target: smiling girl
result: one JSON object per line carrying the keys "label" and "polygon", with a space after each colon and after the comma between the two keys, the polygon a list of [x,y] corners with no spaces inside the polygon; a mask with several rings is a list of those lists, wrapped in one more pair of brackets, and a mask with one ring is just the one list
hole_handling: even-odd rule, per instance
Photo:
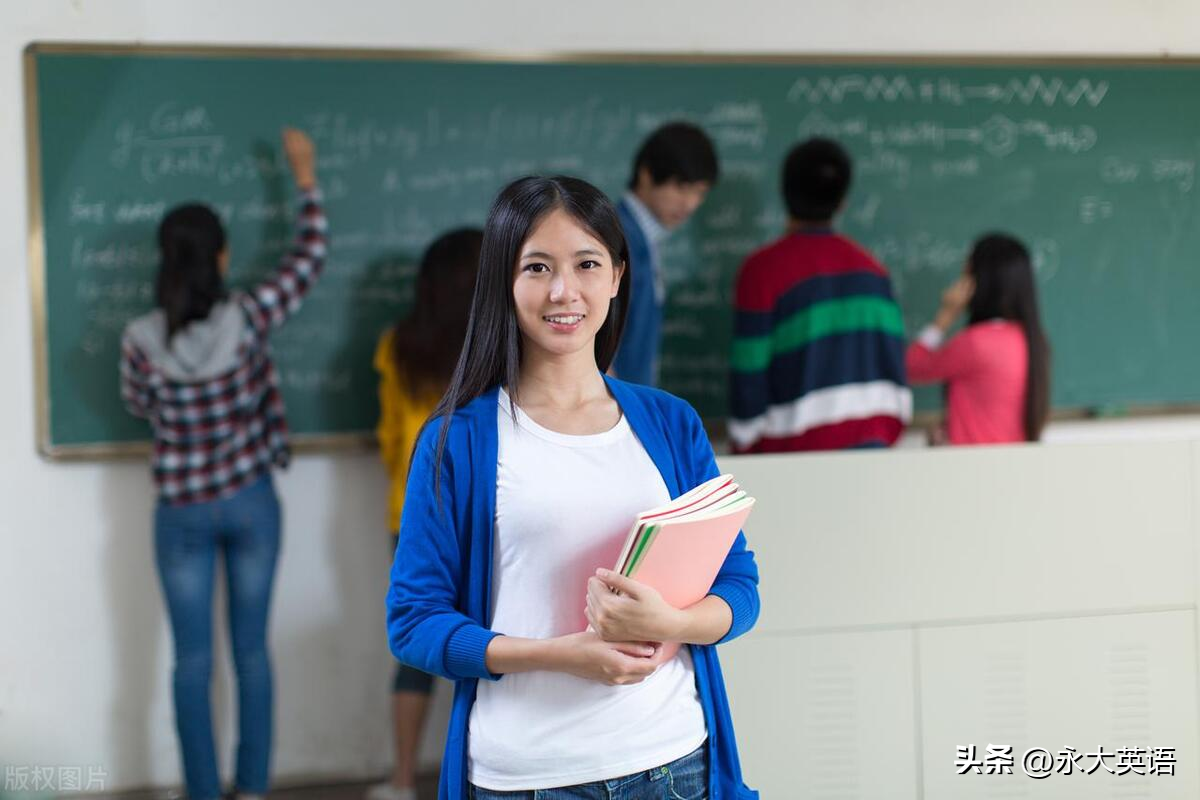
{"label": "smiling girl", "polygon": [[[628,253],[615,210],[599,190],[578,179],[529,177],[515,181],[499,193],[487,221],[467,336],[451,384],[415,447],[388,600],[389,639],[399,660],[457,681],[439,789],[441,798],[584,798],[597,797],[752,798],[758,795],[743,785],[716,645],[749,631],[758,616],[757,568],[740,534],[707,597],[687,609],[673,609],[650,587],[597,568],[614,564],[630,522],[639,511],[665,502],[718,474],[711,447],[696,412],[678,397],[604,376],[617,347],[628,301]],[[690,644],[667,659],[664,641]]]}

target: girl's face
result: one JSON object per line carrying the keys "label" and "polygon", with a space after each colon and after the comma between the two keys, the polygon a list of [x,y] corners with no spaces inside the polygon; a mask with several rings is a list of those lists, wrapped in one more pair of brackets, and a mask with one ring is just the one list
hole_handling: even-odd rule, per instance
{"label": "girl's face", "polygon": [[624,265],[615,264],[606,246],[564,210],[556,208],[537,223],[519,252],[513,282],[513,295],[526,357],[563,356],[584,352],[594,359],[594,338],[606,319],[611,299],[617,295]]}

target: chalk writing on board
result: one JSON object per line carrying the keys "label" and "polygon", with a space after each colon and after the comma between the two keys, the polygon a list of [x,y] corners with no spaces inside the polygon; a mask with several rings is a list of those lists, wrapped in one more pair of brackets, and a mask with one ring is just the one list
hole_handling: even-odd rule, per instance
{"label": "chalk writing on board", "polygon": [[1167,181],[1174,182],[1181,192],[1190,192],[1194,184],[1195,172],[1195,161],[1182,159],[1156,159],[1151,162],[1151,173],[1154,180],[1160,182]]}
{"label": "chalk writing on board", "polygon": [[133,199],[119,202],[113,216],[114,221],[119,224],[146,223],[157,224],[165,213],[167,208],[166,202],[161,200],[145,200]]}
{"label": "chalk writing on board", "polygon": [[116,145],[110,153],[110,161],[115,168],[124,169],[135,162],[141,178],[148,184],[152,184],[165,177],[178,176],[213,176],[226,146],[224,137],[217,135],[200,135],[154,138],[138,131],[133,123],[126,122],[118,126],[115,135]]}
{"label": "chalk writing on board", "polygon": [[667,122],[681,119],[693,121],[703,127],[721,150],[743,148],[752,151],[760,151],[764,148],[769,128],[765,113],[758,101],[745,101],[723,100],[717,102],[707,109],[696,113],[682,107],[667,107],[637,112],[634,118],[634,128],[641,132],[648,132]]}
{"label": "chalk writing on board", "polygon": [[68,223],[74,225],[82,223],[104,224],[106,215],[106,204],[102,201],[89,200],[86,195],[86,190],[81,187],[71,193]]}
{"label": "chalk writing on board", "polygon": [[704,115],[702,119],[703,125],[719,146],[725,149],[744,147],[756,152],[763,149],[768,131],[766,115],[757,101],[728,101],[719,103]]}
{"label": "chalk writing on board", "polygon": [[833,77],[821,77],[814,80],[804,77],[798,78],[789,89],[787,97],[790,102],[806,101],[811,104],[826,102],[841,104],[851,93],[868,102],[883,101],[913,100],[917,98],[917,91],[907,77],[902,75],[868,75],[849,74]]}
{"label": "chalk writing on board", "polygon": [[969,156],[958,159],[935,159],[931,161],[930,168],[934,177],[941,179],[945,178],[974,177],[980,173],[981,165],[978,156]]}
{"label": "chalk writing on board", "polygon": [[1196,160],[1186,158],[1156,158],[1140,161],[1113,156],[1105,158],[1101,163],[1099,173],[1101,181],[1106,184],[1119,185],[1134,183],[1147,176],[1156,183],[1164,183],[1173,184],[1178,191],[1185,194],[1191,191],[1195,183]]}
{"label": "chalk writing on board", "polygon": [[70,263],[73,269],[84,270],[124,270],[130,268],[148,268],[156,266],[158,262],[158,252],[153,242],[127,241],[116,241],[101,245],[93,244],[83,237],[76,236],[72,244]]}
{"label": "chalk writing on board", "polygon": [[167,102],[157,107],[151,112],[148,125],[151,132],[156,135],[167,136],[178,136],[208,132],[214,127],[210,114],[204,106],[194,105],[182,106],[175,102]]}
{"label": "chalk writing on board", "polygon": [[768,165],[759,160],[729,159],[723,159],[721,165],[722,181],[737,180],[758,181],[768,172]]}
{"label": "chalk writing on board", "polygon": [[1049,283],[1058,272],[1061,261],[1060,246],[1054,238],[1039,237],[1030,242],[1031,257],[1036,276],[1043,283]]}
{"label": "chalk writing on board", "polygon": [[93,326],[98,329],[108,331],[121,331],[130,318],[128,308],[124,306],[101,306],[88,309],[84,314],[84,318]]}
{"label": "chalk writing on board", "polygon": [[[342,157],[342,166],[369,160],[379,151],[406,158],[413,158],[420,151],[422,136],[417,127],[401,123],[381,124],[369,118],[352,119],[347,113],[332,113],[324,111],[308,115],[305,119],[308,132],[320,149],[325,149]],[[323,160],[318,166],[322,168],[332,165]]]}
{"label": "chalk writing on board", "polygon": [[415,123],[381,121],[368,117],[355,117],[343,112],[322,111],[306,116],[306,125],[318,146],[338,160],[333,162],[320,161],[323,170],[332,163],[344,167],[371,160],[382,153],[393,159],[410,160],[430,151],[467,147],[492,152],[502,152],[525,145],[535,144],[546,148],[572,150],[597,148],[604,150],[614,145],[633,124],[633,110],[626,106],[600,112],[601,98],[591,97],[577,103],[567,105],[551,113],[512,108],[504,104],[454,115],[440,109],[426,109]]}
{"label": "chalk writing on board", "polygon": [[1126,161],[1118,157],[1107,157],[1101,163],[1100,177],[1103,182],[1111,184],[1123,184],[1135,182],[1141,173],[1141,169],[1138,164]]}
{"label": "chalk writing on board", "polygon": [[742,223],[742,211],[738,205],[726,205],[718,208],[706,209],[705,218],[705,224],[708,229],[718,231],[724,231],[740,227]]}
{"label": "chalk writing on board", "polygon": [[113,282],[89,280],[80,280],[75,284],[76,296],[81,301],[91,303],[102,302],[106,304],[124,303],[128,304],[143,303],[151,303],[153,299],[153,285],[150,281],[136,280],[126,280]]}
{"label": "chalk writing on board", "polygon": [[882,197],[878,192],[870,191],[856,204],[852,205],[848,214],[858,225],[866,229],[873,227],[877,215],[882,203]]}
{"label": "chalk writing on board", "polygon": [[967,244],[963,241],[933,234],[927,231],[917,230],[910,234],[873,237],[865,238],[863,244],[895,274],[899,272],[912,274],[925,271],[950,272],[960,268],[967,251]]}
{"label": "chalk writing on board", "polygon": [[1114,202],[1101,197],[1089,195],[1081,198],[1079,202],[1079,217],[1081,222],[1085,224],[1091,224],[1111,218],[1114,214]]}
{"label": "chalk writing on board", "polygon": [[976,101],[996,104],[1052,107],[1061,104],[1072,108],[1082,102],[1093,108],[1099,106],[1108,92],[1108,82],[1082,78],[1070,83],[1058,77],[1047,79],[1037,74],[1003,81],[968,85],[947,77],[914,79],[905,75],[861,74],[846,74],[812,79],[805,77],[798,78],[788,90],[787,97],[790,102],[825,103],[840,104],[852,96],[858,101],[892,103],[902,102],[939,103],[962,106]]}
{"label": "chalk writing on board", "polygon": [[1014,120],[1002,114],[994,114],[978,125],[950,126],[933,119],[878,123],[859,117],[836,120],[818,111],[812,111],[796,125],[799,137],[825,136],[846,140],[859,140],[873,147],[914,148],[926,147],[942,150],[953,144],[963,144],[980,148],[993,157],[1002,158],[1014,152],[1023,138],[1031,139],[1049,150],[1077,154],[1093,149],[1099,136],[1091,125],[1051,125],[1039,119]]}
{"label": "chalk writing on board", "polygon": [[867,156],[857,160],[855,165],[858,172],[865,176],[872,176],[876,175],[891,179],[894,184],[900,188],[907,186],[912,170],[912,159],[908,156],[897,151],[889,149],[880,149],[869,152]]}

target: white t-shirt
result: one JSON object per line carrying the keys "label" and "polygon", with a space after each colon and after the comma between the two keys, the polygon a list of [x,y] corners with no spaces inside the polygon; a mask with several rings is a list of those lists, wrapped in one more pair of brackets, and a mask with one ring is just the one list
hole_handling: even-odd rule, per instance
{"label": "white t-shirt", "polygon": [[[637,512],[669,501],[664,480],[623,416],[614,428],[595,435],[567,435],[545,429],[517,408],[514,427],[508,395],[501,390],[498,411],[499,442],[492,587],[492,629],[503,634],[533,638],[548,638],[586,630],[586,583],[597,567],[612,567]],[[469,722],[468,771],[472,784],[498,791],[545,789],[614,778],[667,763],[690,753],[706,740],[707,734],[689,650],[687,646],[639,685],[612,686],[559,672],[541,671],[507,674],[494,682],[481,679]]]}

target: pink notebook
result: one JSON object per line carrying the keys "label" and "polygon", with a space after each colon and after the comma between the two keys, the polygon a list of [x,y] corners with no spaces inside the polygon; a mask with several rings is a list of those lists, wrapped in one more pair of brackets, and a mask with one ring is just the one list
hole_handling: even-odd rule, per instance
{"label": "pink notebook", "polygon": [[696,487],[667,504],[639,513],[633,523],[613,570],[625,575],[628,559],[642,532],[642,524],[646,522],[655,522],[691,513],[707,507],[721,499],[738,491],[738,487],[730,475],[722,475]]}
{"label": "pink notebook", "polygon": [[657,589],[666,601],[677,608],[684,608],[704,598],[708,592],[755,501],[740,491],[730,497],[695,513],[641,522],[643,544],[634,548],[624,570],[627,576]]}
{"label": "pink notebook", "polygon": [[[706,596],[755,502],[726,474],[696,487],[668,504],[639,514],[633,524],[614,570],[656,589],[668,603],[677,608],[688,607]],[[673,657],[679,648],[679,643],[664,643],[665,659]]]}

